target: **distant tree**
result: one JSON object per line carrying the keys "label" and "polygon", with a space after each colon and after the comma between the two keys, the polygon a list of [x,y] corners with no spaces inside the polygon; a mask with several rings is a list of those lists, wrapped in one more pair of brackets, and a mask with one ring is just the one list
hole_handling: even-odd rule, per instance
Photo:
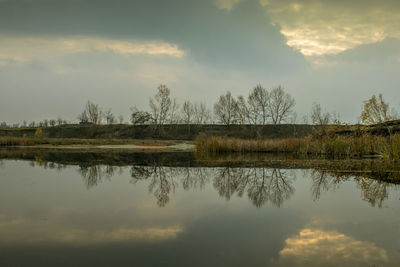
{"label": "distant tree", "polygon": [[322,126],[324,125],[328,125],[330,122],[331,118],[331,114],[328,112],[323,112],[319,103],[314,102],[312,107],[310,116],[313,124]]}
{"label": "distant tree", "polygon": [[150,98],[149,104],[151,109],[152,117],[157,125],[162,125],[165,123],[169,113],[168,113],[171,107],[170,89],[165,85],[161,85],[157,88],[158,90],[154,98]]}
{"label": "distant tree", "polygon": [[152,117],[150,113],[145,111],[142,111],[135,107],[132,107],[131,110],[131,121],[133,125],[140,125],[148,123],[151,121],[152,121]]}
{"label": "distant tree", "polygon": [[27,127],[27,121],[25,120],[23,120],[22,127]]}
{"label": "distant tree", "polygon": [[[101,124],[103,112],[102,111],[98,104],[95,104],[89,101],[88,101],[85,108],[81,114],[79,116],[78,114],[78,119],[82,121],[83,122],[90,122],[94,124]],[[62,119],[61,122],[62,124]]]}
{"label": "distant tree", "polygon": [[206,107],[205,103],[201,103],[195,103],[194,108],[194,123],[199,124],[204,124],[209,122],[211,118],[211,111]]}
{"label": "distant tree", "polygon": [[194,118],[195,114],[195,112],[194,105],[189,101],[185,101],[182,106],[182,112],[181,110],[182,115],[182,119],[184,123],[189,125],[189,124],[193,123]]}
{"label": "distant tree", "polygon": [[6,122],[1,122],[0,124],[0,128],[8,128],[8,126]]}
{"label": "distant tree", "polygon": [[390,109],[389,104],[384,101],[383,98],[382,94],[379,94],[377,98],[374,94],[370,99],[369,99],[363,102],[363,108],[361,114],[361,119],[362,123],[367,124],[373,124],[380,123],[391,120],[395,119],[394,111]]}
{"label": "distant tree", "polygon": [[271,90],[269,96],[268,107],[270,115],[272,119],[273,124],[279,124],[282,122],[287,120],[292,114],[293,116],[293,109],[295,105],[295,101],[293,97],[289,94],[284,92],[283,87],[279,86]]}
{"label": "distant tree", "polygon": [[63,120],[59,115],[57,118],[57,125],[62,125],[63,121]]}
{"label": "distant tree", "polygon": [[214,113],[218,121],[226,125],[229,125],[237,123],[238,119],[238,106],[237,102],[228,90],[225,95],[221,95],[217,103],[215,103],[214,108]]}
{"label": "distant tree", "polygon": [[118,114],[118,119],[120,124],[122,124],[124,120],[124,118],[122,114],[120,114],[119,116]]}
{"label": "distant tree", "polygon": [[50,126],[54,127],[56,124],[56,120],[52,119],[49,121]]}
{"label": "distant tree", "polygon": [[47,127],[49,126],[49,122],[46,118],[43,122],[43,124],[46,128]]}
{"label": "distant tree", "polygon": [[[78,120],[81,122],[85,123],[89,122],[89,118],[87,114],[87,112],[85,109],[82,113],[77,116]],[[60,123],[57,124],[60,125]]]}
{"label": "distant tree", "polygon": [[35,121],[33,121],[29,123],[29,127],[35,127],[36,124]]}
{"label": "distant tree", "polygon": [[114,115],[111,110],[110,108],[109,110],[107,110],[104,114],[106,121],[106,123],[110,125],[110,124],[114,124],[116,120]]}

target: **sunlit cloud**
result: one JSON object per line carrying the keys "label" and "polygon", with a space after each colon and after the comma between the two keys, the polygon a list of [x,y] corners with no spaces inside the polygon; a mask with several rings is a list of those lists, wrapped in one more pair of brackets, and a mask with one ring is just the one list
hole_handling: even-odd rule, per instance
{"label": "sunlit cloud", "polygon": [[296,236],[286,239],[284,248],[279,253],[279,264],[290,266],[290,263],[296,263],[296,266],[309,266],[311,262],[317,266],[357,266],[365,264],[377,266],[389,262],[391,257],[385,249],[377,247],[373,242],[361,241],[354,238],[338,232],[307,228],[300,231],[300,233]]}
{"label": "sunlit cloud", "polygon": [[316,56],[328,54],[336,54],[360,45],[373,43],[381,41],[389,37],[396,38],[400,38],[400,7],[397,1],[352,1],[351,3],[347,1],[327,1],[307,0],[303,1],[289,0],[260,0],[260,4],[265,7],[266,11],[274,25],[279,25],[281,29],[281,33],[287,38],[287,44],[297,49],[306,56]]}
{"label": "sunlit cloud", "polygon": [[96,52],[107,53],[111,53],[119,55],[138,55],[161,56],[166,56],[176,58],[182,58],[186,53],[175,44],[156,41],[147,41],[147,42],[112,40],[108,39],[84,37],[64,38],[50,38],[16,37],[3,37],[0,38],[0,62],[4,62],[4,59],[15,59],[19,61],[25,61],[33,59],[40,59],[52,57],[55,55],[61,55],[75,53]]}

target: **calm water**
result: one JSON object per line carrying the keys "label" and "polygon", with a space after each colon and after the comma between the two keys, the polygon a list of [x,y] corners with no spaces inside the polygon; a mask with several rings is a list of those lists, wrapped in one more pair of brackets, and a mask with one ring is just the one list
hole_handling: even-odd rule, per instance
{"label": "calm water", "polygon": [[397,185],[359,177],[335,177],[312,170],[266,168],[212,167],[171,167],[160,164],[150,165],[111,166],[101,165],[67,165],[18,160],[2,160],[0,170],[0,266],[400,266],[400,189]]}

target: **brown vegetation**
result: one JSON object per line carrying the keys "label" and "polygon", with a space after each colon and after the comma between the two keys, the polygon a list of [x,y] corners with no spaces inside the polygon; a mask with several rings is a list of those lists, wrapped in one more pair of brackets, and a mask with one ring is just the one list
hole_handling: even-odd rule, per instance
{"label": "brown vegetation", "polygon": [[244,139],[220,137],[200,137],[195,140],[197,151],[211,153],[227,153],[231,152],[248,153],[254,152],[271,153],[291,153],[301,155],[309,155],[333,157],[369,157],[374,156],[389,160],[399,160],[400,154],[400,135],[396,134],[388,137],[365,135],[357,137],[353,136],[326,136],[318,138],[309,137],[303,138],[267,139],[248,140]]}

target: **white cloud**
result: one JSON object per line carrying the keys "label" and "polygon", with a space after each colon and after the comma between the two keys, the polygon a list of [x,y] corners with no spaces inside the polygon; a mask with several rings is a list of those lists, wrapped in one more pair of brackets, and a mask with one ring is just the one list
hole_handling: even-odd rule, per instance
{"label": "white cloud", "polygon": [[175,44],[157,41],[126,41],[87,37],[53,38],[14,37],[4,36],[0,38],[0,62],[6,61],[3,59],[15,59],[19,61],[26,61],[34,59],[52,58],[56,55],[87,52],[93,52],[112,53],[120,55],[138,55],[161,56],[166,56],[176,58],[182,58],[186,53]]}

